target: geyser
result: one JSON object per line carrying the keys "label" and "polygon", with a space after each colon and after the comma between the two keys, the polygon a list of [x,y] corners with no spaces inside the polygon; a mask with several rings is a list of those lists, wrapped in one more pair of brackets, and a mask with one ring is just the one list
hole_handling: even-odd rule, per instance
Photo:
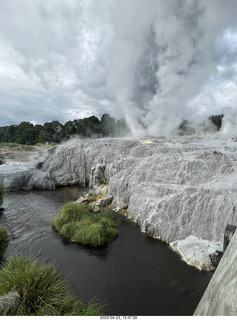
{"label": "geyser", "polygon": [[[237,1],[198,1],[194,0],[188,1],[183,0],[173,1],[127,1],[123,0],[116,4],[112,1],[113,25],[114,34],[112,38],[109,62],[106,77],[107,91],[111,99],[115,101],[117,108],[123,109],[128,124],[134,137],[141,137],[145,134],[160,135],[169,135],[178,125],[184,117],[191,117],[195,114],[203,114],[207,118],[209,112],[203,112],[203,103],[190,106],[190,100],[200,92],[202,86],[207,83],[209,78],[217,73],[217,63],[214,51],[215,42],[220,33],[233,24],[233,10],[237,8]],[[217,104],[215,108],[219,114],[222,109]]]}

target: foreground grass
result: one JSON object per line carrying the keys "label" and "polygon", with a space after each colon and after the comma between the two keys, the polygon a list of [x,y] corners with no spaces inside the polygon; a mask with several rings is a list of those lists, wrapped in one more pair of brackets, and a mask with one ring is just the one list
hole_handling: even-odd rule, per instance
{"label": "foreground grass", "polygon": [[93,246],[101,246],[115,239],[118,234],[115,223],[112,218],[112,209],[108,208],[104,208],[101,212],[97,214],[93,213],[89,205],[85,203],[78,203],[70,202],[62,206],[57,215],[53,220],[51,224],[52,228],[58,232],[62,236],[72,241]]}
{"label": "foreground grass", "polygon": [[38,316],[49,316],[66,315],[70,316],[99,315],[103,314],[103,307],[95,303],[91,302],[86,306],[72,294],[65,280],[61,279],[55,267],[50,264],[40,264],[37,260],[33,260],[22,256],[17,256],[15,257],[9,257],[6,261],[0,273],[0,295],[6,294],[10,292],[14,292],[18,293],[19,297],[12,306],[5,308],[7,309],[1,308],[0,315],[17,315],[21,316],[25,315]]}

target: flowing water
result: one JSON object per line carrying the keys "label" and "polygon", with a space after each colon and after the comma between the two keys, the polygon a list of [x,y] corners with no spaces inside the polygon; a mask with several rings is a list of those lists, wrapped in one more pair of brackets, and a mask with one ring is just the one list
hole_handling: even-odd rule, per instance
{"label": "flowing water", "polygon": [[108,315],[192,315],[213,273],[200,271],[184,263],[176,253],[172,252],[166,244],[143,233],[135,223],[116,213],[116,220],[119,230],[119,235],[117,239],[103,248],[95,248],[68,242],[51,229],[50,223],[61,205],[67,201],[78,199],[86,190],[77,188],[62,188],[51,191],[10,192],[5,195],[3,205],[4,209],[1,216],[1,224],[6,225],[11,235],[11,240],[4,257],[18,254],[22,254],[35,257],[45,262],[51,262],[55,264],[63,277],[67,279],[74,293],[81,299],[85,301],[96,298],[98,302],[106,304],[106,310]]}

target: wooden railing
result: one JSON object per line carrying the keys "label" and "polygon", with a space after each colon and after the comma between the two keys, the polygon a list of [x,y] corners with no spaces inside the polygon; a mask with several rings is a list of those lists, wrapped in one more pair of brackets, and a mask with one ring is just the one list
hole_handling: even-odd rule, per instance
{"label": "wooden railing", "polygon": [[223,248],[224,252],[223,256],[205,292],[193,316],[237,316],[237,232],[235,232],[236,227],[228,225],[225,231]]}

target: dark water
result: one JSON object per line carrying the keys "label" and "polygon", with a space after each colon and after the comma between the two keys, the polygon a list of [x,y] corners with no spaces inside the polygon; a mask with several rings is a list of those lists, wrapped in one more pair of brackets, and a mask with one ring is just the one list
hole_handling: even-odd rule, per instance
{"label": "dark water", "polygon": [[137,224],[116,213],[116,218],[119,230],[119,235],[117,239],[105,247],[101,248],[92,248],[65,241],[51,229],[50,223],[60,207],[64,202],[77,199],[85,190],[74,188],[64,188],[52,191],[12,192],[5,195],[4,204],[5,209],[1,217],[1,223],[6,225],[11,235],[11,241],[5,255],[23,254],[37,257],[42,261],[54,263],[62,274],[67,280],[77,297],[86,301],[96,297],[98,302],[107,304],[107,314],[114,315],[192,315],[212,275],[211,272],[201,272],[181,261],[179,256],[170,250],[168,246],[160,241],[153,239],[141,232]]}

